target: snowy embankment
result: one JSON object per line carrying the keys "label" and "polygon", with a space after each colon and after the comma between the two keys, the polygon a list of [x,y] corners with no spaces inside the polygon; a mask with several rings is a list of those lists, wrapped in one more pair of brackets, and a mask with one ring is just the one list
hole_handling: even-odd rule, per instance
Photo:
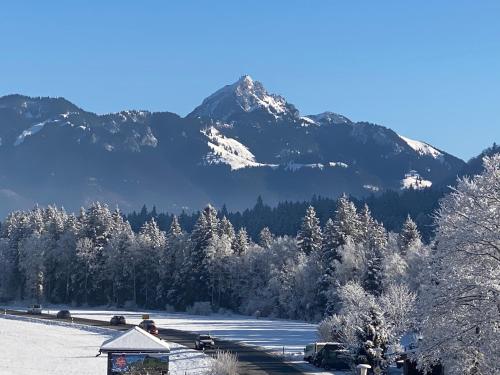
{"label": "snowy embankment", "polygon": [[[0,315],[0,347],[2,351],[0,358],[0,375],[87,375],[106,374],[107,360],[105,355],[96,357],[99,348],[104,341],[118,334],[116,331],[108,329],[64,322],[58,322],[18,316]],[[170,373],[174,375],[203,375],[208,373],[212,359],[204,354],[174,343],[169,343],[171,348],[170,363]]]}

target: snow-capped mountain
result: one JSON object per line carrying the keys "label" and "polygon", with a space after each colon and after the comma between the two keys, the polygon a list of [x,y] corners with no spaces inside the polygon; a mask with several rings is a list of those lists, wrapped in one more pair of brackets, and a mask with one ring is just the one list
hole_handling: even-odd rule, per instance
{"label": "snow-capped mountain", "polygon": [[42,204],[55,203],[74,208],[97,199],[121,206],[125,209],[138,207],[145,203],[172,210],[184,207],[198,208],[208,202],[238,208],[248,207],[261,194],[270,204],[282,200],[308,199],[314,194],[333,196],[346,192],[356,195],[363,195],[388,189],[421,188],[449,179],[464,165],[463,161],[424,142],[412,140],[382,126],[364,122],[354,122],[342,115],[332,112],[304,116],[282,97],[268,92],[261,83],[243,75],[238,81],[215,92],[184,118],[169,112],[127,111],[104,115],[88,112],[62,98],[33,98],[17,95],[0,97],[0,215],[11,209],[24,208],[37,202]]}
{"label": "snow-capped mountain", "polygon": [[286,102],[285,98],[278,95],[268,93],[261,83],[253,80],[250,76],[244,75],[236,82],[230,85],[225,86],[208,97],[203,101],[201,105],[194,109],[188,116],[191,117],[214,119],[227,122],[249,118],[249,115],[260,119],[265,119],[271,121],[282,119],[298,117],[298,112],[293,105]]}

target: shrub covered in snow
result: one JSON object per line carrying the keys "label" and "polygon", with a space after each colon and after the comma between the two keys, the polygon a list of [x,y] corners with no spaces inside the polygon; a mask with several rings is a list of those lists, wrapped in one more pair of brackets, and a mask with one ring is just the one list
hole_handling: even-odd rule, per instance
{"label": "shrub covered in snow", "polygon": [[215,361],[212,362],[210,373],[212,375],[238,375],[238,360],[236,355],[232,353],[224,351],[218,351],[215,358]]}

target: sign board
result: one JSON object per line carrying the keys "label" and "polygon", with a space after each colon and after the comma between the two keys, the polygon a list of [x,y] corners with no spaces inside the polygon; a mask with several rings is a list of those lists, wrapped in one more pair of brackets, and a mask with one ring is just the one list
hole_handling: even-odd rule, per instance
{"label": "sign board", "polygon": [[110,374],[115,375],[125,375],[142,373],[145,369],[149,375],[167,375],[169,368],[169,355],[162,353],[155,354],[149,353],[110,353],[107,355],[111,357],[109,361],[111,368]]}
{"label": "sign board", "polygon": [[148,320],[150,319],[150,315],[148,314],[142,314],[142,320]]}

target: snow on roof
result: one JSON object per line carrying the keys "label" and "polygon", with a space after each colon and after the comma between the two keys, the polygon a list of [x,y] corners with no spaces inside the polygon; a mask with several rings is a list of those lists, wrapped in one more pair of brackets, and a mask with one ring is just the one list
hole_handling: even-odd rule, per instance
{"label": "snow on roof", "polygon": [[103,343],[100,349],[100,352],[128,352],[132,351],[147,352],[170,352],[170,348],[168,344],[160,339],[152,335],[138,327],[134,327],[117,337],[108,340]]}

